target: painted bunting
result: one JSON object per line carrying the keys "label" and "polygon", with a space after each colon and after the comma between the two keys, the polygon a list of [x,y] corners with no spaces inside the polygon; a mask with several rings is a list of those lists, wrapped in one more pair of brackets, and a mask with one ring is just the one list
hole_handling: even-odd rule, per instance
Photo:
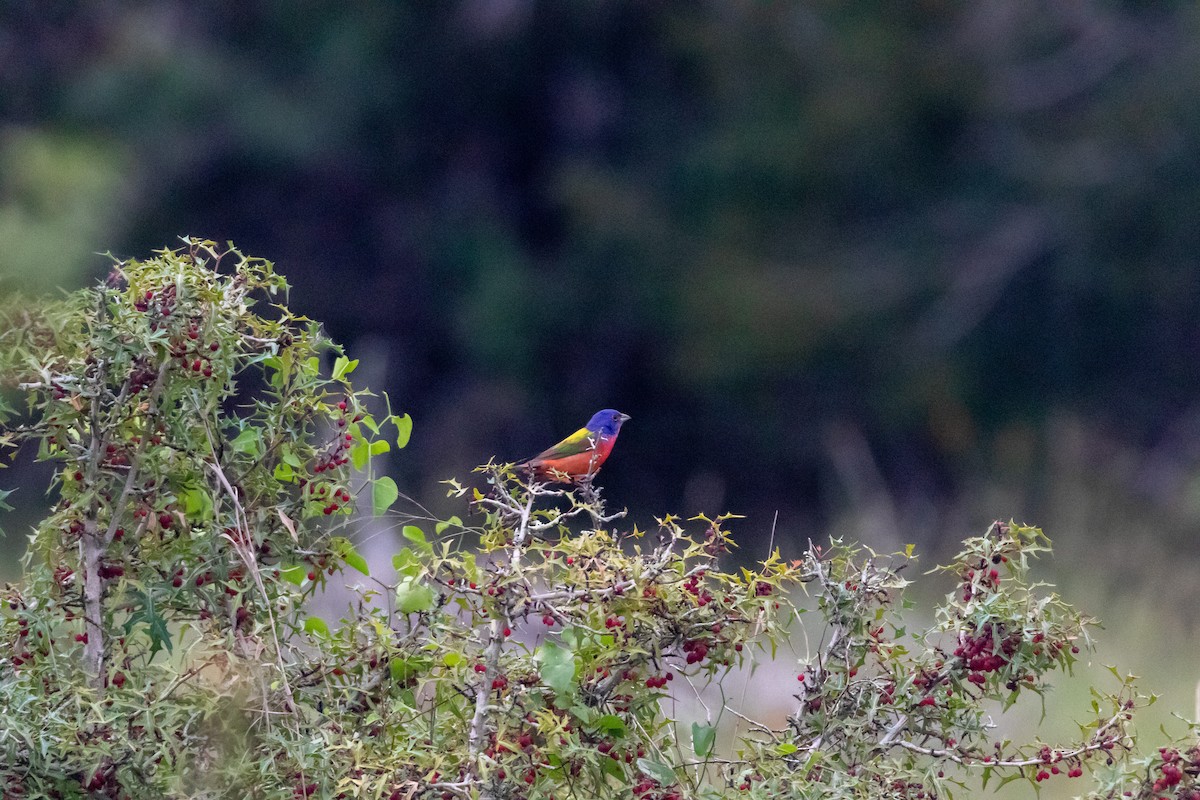
{"label": "painted bunting", "polygon": [[610,455],[622,425],[630,416],[612,409],[605,409],[596,413],[585,426],[542,453],[516,466],[530,468],[538,479],[555,481],[588,479],[596,473]]}

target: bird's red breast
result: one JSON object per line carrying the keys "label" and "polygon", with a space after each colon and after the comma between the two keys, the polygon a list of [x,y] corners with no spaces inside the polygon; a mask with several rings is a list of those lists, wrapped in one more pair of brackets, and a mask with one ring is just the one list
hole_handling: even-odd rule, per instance
{"label": "bird's red breast", "polygon": [[607,459],[615,445],[616,435],[610,436],[589,432],[590,436],[595,440],[595,444],[580,452],[567,455],[554,455],[551,450],[528,461],[527,465],[532,468],[539,479],[553,479],[557,472],[575,479],[595,474]]}

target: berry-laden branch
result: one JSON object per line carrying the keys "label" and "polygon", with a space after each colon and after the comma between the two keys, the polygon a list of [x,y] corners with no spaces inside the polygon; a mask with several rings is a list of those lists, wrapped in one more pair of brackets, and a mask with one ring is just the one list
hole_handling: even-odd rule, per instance
{"label": "berry-laden branch", "polygon": [[[207,242],[187,239],[183,248],[116,264],[109,283],[57,301],[0,304],[0,376],[26,400],[22,418],[0,402],[0,448],[28,444],[55,469],[54,505],[36,529],[19,585],[3,589],[0,624],[0,793],[7,797],[210,797],[543,800],[664,800],[940,798],[977,781],[1076,779],[1088,797],[1200,800],[1200,756],[1192,738],[1141,756],[1132,717],[1147,701],[1128,678],[1094,693],[1093,717],[1075,742],[996,741],[993,716],[1048,690],[1090,645],[1090,622],[1033,578],[1033,559],[1050,546],[1038,529],[999,522],[926,578],[950,584],[926,628],[903,616],[914,552],[882,555],[839,541],[811,545],[795,563],[772,551],[757,563],[736,553],[730,528],[756,525],[733,516],[659,517],[648,530],[607,509],[599,486],[543,483],[507,464],[487,463],[468,482],[447,482],[459,515],[438,521],[414,501],[404,515],[398,486],[378,471],[378,457],[407,444],[412,422],[349,381],[357,362],[286,305],[286,286],[271,264]],[[400,536],[389,570],[367,562],[351,540],[392,521]],[[791,693],[758,668],[804,652]],[[752,676],[757,713],[726,695],[728,682]],[[338,620],[324,616],[347,591],[352,599]],[[787,720],[768,725],[764,705]]]}
{"label": "berry-laden branch", "polygon": [[[20,584],[4,589],[0,628],[0,795],[13,796],[169,797],[182,785],[201,793],[292,797],[326,776],[309,749],[313,713],[290,688],[301,664],[299,639],[313,625],[300,611],[327,574],[365,565],[348,541],[332,534],[348,517],[350,462],[364,471],[379,510],[390,506],[394,484],[370,472],[370,458],[391,448],[380,434],[390,425],[398,447],[407,441],[409,420],[368,410],[373,399],[347,381],[355,365],[310,322],[280,303],[288,287],[269,262],[190,238],[182,249],[163,251],[148,260],[118,261],[105,284],[56,300],[6,299],[0,306],[0,380],[25,400],[22,416],[0,401],[0,447],[28,446],[54,467],[54,506],[34,531]],[[278,782],[258,780],[263,762],[277,766]],[[261,704],[245,694],[253,686],[261,687]]]}

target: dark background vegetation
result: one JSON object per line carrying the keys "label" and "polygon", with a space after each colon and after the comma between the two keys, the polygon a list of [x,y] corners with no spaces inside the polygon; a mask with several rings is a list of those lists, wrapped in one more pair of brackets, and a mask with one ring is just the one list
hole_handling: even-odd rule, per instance
{"label": "dark background vegetation", "polygon": [[[841,533],[882,546],[914,541],[936,554],[997,516],[1040,522],[1060,545],[1052,571],[1072,599],[1129,623],[1129,648],[1196,632],[1193,620],[1170,611],[1200,602],[1195,551],[1200,510],[1200,271],[1200,12],[1192,2],[845,2],[569,3],[496,0],[441,2],[14,2],[0,9],[0,265],[8,288],[80,287],[107,269],[99,250],[137,257],[188,234],[233,241],[245,252],[273,259],[293,284],[292,306],[327,325],[369,368],[366,379],[417,420],[413,443],[393,464],[408,491],[427,500],[442,494],[436,482],[489,458],[524,458],[580,426],[594,410],[611,405],[633,415],[602,478],[610,498],[640,514],[731,510],[747,514],[745,548],[757,554],[778,511],[777,541],[793,556],[804,537]],[[1174,655],[1194,664],[1197,646],[1174,642]]]}

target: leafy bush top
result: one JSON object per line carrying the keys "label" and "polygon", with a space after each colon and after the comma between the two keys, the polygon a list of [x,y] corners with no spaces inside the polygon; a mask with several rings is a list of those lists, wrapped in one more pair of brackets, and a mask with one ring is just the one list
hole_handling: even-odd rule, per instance
{"label": "leafy bush top", "polygon": [[[412,423],[348,381],[357,363],[283,302],[287,286],[267,262],[191,239],[184,248],[118,264],[106,284],[42,306],[10,303],[0,313],[0,371],[26,401],[21,414],[5,406],[0,445],[30,444],[55,467],[54,506],[32,535],[22,584],[4,590],[0,621],[0,785],[7,797],[506,798],[947,798],[973,780],[1068,780],[1092,772],[1091,796],[1194,796],[1198,753],[1186,746],[1139,757],[1129,720],[1142,699],[1128,679],[1096,699],[1076,741],[1066,743],[997,741],[991,719],[1071,667],[1088,638],[1088,621],[1030,577],[1030,560],[1049,546],[1037,528],[996,523],[941,570],[955,583],[929,630],[909,630],[901,611],[912,551],[885,557],[836,541],[784,563],[775,552],[753,569],[724,567],[733,517],[662,518],[653,531],[641,531],[606,509],[598,487],[537,484],[508,464],[487,464],[469,482],[447,482],[463,518],[431,519],[414,502],[401,514],[394,482],[373,472],[371,458],[406,444]],[[728,675],[775,657],[778,646],[794,635],[816,643],[799,667],[786,724],[776,727],[754,719],[721,689]],[[384,575],[365,561],[347,536],[359,505],[395,523],[405,543]],[[353,604],[336,624],[317,615],[314,601],[334,576],[356,581]],[[697,719],[671,720],[669,697],[696,699]]]}

